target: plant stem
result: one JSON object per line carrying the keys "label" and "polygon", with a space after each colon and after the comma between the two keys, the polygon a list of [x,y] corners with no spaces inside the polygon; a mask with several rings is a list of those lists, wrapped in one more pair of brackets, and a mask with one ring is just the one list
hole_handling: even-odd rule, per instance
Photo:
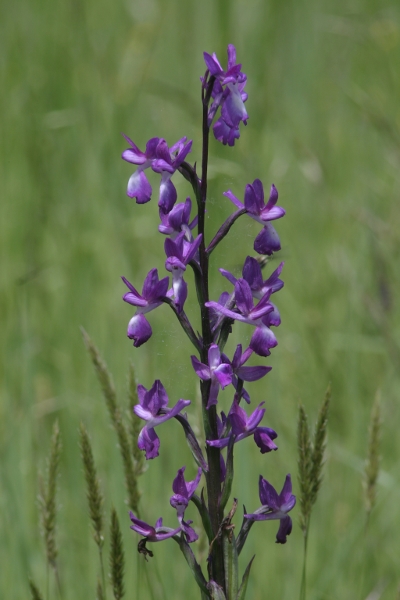
{"label": "plant stem", "polygon": [[308,539],[309,525],[309,521],[308,521],[304,535],[303,559],[303,563],[302,578],[300,592],[300,600],[306,600],[306,573],[307,553]]}
{"label": "plant stem", "polygon": [[[196,283],[200,300],[202,339],[202,346],[200,350],[200,359],[204,364],[208,364],[208,350],[213,341],[210,320],[209,311],[205,304],[209,299],[208,279],[209,275],[209,256],[206,250],[205,235],[205,217],[207,194],[208,153],[209,143],[208,108],[214,83],[214,77],[210,77],[202,91],[203,116],[202,123],[203,140],[202,147],[202,170],[200,188],[197,195],[198,211],[198,233],[202,235],[199,253],[201,277],[196,277]],[[217,536],[223,516],[219,503],[221,491],[220,470],[220,449],[207,446],[207,456],[209,471],[206,477],[208,504],[208,509],[214,536]],[[210,390],[210,381],[202,381],[201,389],[203,417],[206,439],[217,439],[218,435],[217,428],[217,415],[215,405],[207,409]],[[209,564],[211,577],[225,590],[225,579],[222,544],[218,538],[213,545],[211,559]]]}

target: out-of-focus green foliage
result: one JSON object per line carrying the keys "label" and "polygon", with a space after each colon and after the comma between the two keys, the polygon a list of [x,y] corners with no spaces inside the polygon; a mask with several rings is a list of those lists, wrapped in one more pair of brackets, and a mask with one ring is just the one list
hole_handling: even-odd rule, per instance
{"label": "out-of-focus green foliage", "polygon": [[[400,77],[400,6],[375,0],[242,1],[145,0],[4,1],[0,26],[0,178],[1,182],[0,273],[1,356],[0,373],[0,597],[28,598],[30,574],[40,590],[45,590],[45,551],[39,532],[37,471],[44,468],[53,422],[58,418],[63,444],[59,476],[57,527],[60,577],[65,600],[94,597],[98,576],[97,557],[87,512],[84,478],[79,455],[79,422],[84,421],[92,439],[94,456],[105,494],[107,515],[116,506],[125,546],[127,598],[149,599],[148,578],[156,598],[184,597],[198,590],[176,544],[171,540],[152,547],[156,555],[147,565],[136,553],[137,536],[130,531],[123,470],[105,405],[78,327],[84,326],[102,353],[116,381],[119,402],[128,401],[126,374],[133,360],[138,381],[147,387],[160,377],[172,400],[190,398],[192,423],[200,418],[195,406],[197,383],[188,358],[192,351],[166,305],[150,315],[154,336],[138,351],[124,335],[133,309],[122,302],[122,274],[140,287],[147,271],[155,266],[164,272],[163,239],[157,231],[158,215],[156,200],[139,207],[124,194],[131,167],[119,158],[126,145],[120,133],[127,133],[142,149],[151,136],[163,136],[171,144],[184,135],[195,140],[190,159],[200,161],[200,76],[204,71],[202,51],[215,52],[225,65],[226,45],[233,42],[248,78],[248,124],[233,150],[211,141],[209,227],[210,237],[233,208],[221,192],[230,188],[241,198],[245,184],[261,177],[265,187],[275,182],[288,216],[276,224],[281,237],[285,287],[276,299],[283,318],[268,377],[248,388],[255,403],[266,399],[266,424],[279,431],[279,452],[262,457],[249,439],[238,447],[233,494],[250,511],[258,507],[257,481],[260,473],[279,489],[287,472],[296,473],[296,420],[299,398],[309,414],[314,414],[329,380],[333,387],[325,478],[311,523],[308,571],[309,599],[364,599],[374,589],[382,600],[393,598],[399,583],[398,557],[400,552],[399,409],[400,326],[397,293],[400,282]],[[295,528],[285,547],[275,546],[275,524],[256,523],[240,558],[241,571],[256,553],[247,594],[251,599],[276,598],[292,600],[299,594],[303,537],[294,513]],[[173,475],[185,463],[189,479],[194,473],[191,456],[177,423],[169,423],[160,429],[161,453],[141,479],[143,518],[152,523],[162,514],[167,525],[176,518],[169,502]],[[361,485],[371,407],[378,387],[382,397],[381,474],[367,533]],[[258,226],[243,218],[212,257],[212,265],[239,272]],[[226,285],[217,271],[211,283],[215,300]],[[249,328],[237,327],[235,344],[249,338]],[[191,191],[174,176],[182,201]],[[220,402],[229,402],[225,391]]]}

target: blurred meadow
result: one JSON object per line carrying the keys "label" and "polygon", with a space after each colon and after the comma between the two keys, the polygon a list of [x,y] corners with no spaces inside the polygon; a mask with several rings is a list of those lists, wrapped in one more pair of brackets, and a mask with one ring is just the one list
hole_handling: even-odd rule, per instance
{"label": "blurred meadow", "polygon": [[[160,377],[173,403],[180,397],[193,400],[188,415],[199,422],[198,383],[189,363],[192,348],[165,305],[149,317],[155,335],[138,350],[125,335],[133,308],[122,302],[122,274],[140,288],[145,274],[154,266],[164,273],[163,237],[157,233],[158,213],[155,199],[140,207],[124,193],[133,167],[119,158],[126,144],[120,133],[128,134],[142,150],[150,136],[164,137],[170,145],[186,134],[194,142],[189,161],[200,161],[200,76],[205,72],[202,51],[215,52],[225,66],[227,43],[234,43],[247,80],[249,122],[232,150],[211,139],[208,227],[210,237],[233,209],[221,192],[230,188],[242,199],[245,184],[259,176],[267,190],[273,181],[288,215],[276,224],[283,248],[266,270],[284,260],[284,288],[277,299],[283,323],[276,331],[279,344],[266,364],[274,366],[268,377],[250,386],[253,402],[267,401],[265,423],[279,432],[279,451],[263,457],[249,439],[238,446],[233,494],[250,512],[259,506],[258,479],[260,473],[280,489],[286,473],[292,473],[296,493],[297,456],[296,423],[300,400],[313,424],[329,381],[333,387],[324,482],[311,520],[308,572],[308,600],[392,600],[400,597],[400,435],[400,314],[397,302],[400,279],[400,4],[382,0],[269,0],[204,1],[150,0],[4,1],[0,26],[1,135],[0,303],[1,307],[0,442],[0,598],[29,598],[28,577],[32,575],[40,590],[46,590],[45,550],[39,533],[38,472],[45,472],[53,422],[59,420],[62,441],[57,518],[58,559],[64,600],[95,597],[99,566],[88,515],[78,431],[81,420],[88,428],[106,502],[107,531],[113,504],[121,522],[126,555],[126,597],[139,600],[198,597],[198,590],[177,545],[171,540],[151,546],[156,556],[147,563],[136,552],[138,536],[130,530],[121,460],[104,402],[79,329],[86,328],[114,375],[120,404],[127,407],[127,370],[133,361],[139,382],[148,387]],[[299,597],[303,540],[294,509],[294,530],[285,546],[275,545],[276,523],[259,523],[253,528],[241,557],[241,570],[255,553],[247,598],[290,600]],[[161,514],[168,525],[176,516],[169,504],[172,479],[184,463],[192,480],[195,466],[176,422],[160,427],[161,453],[140,479],[142,518],[153,524]],[[239,272],[259,226],[242,218],[212,257],[212,299],[226,289],[217,267]],[[371,408],[378,391],[382,406],[381,464],[376,503],[367,528],[362,483]],[[181,202],[191,192],[178,173],[173,177]],[[249,328],[237,326],[230,346],[249,339]],[[195,310],[193,288],[187,312]],[[51,598],[58,597],[51,581]]]}

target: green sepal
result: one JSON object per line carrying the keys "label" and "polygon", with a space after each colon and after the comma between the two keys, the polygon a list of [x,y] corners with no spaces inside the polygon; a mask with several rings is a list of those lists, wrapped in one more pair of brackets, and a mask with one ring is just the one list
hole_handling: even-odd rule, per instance
{"label": "green sepal", "polygon": [[230,497],[231,493],[232,486],[234,474],[233,455],[234,441],[234,437],[232,434],[229,441],[227,453],[226,470],[226,474],[221,496],[220,505],[220,509],[223,511]]}
{"label": "green sepal", "polygon": [[208,538],[210,544],[214,538],[212,527],[209,515],[204,499],[204,489],[202,489],[201,498],[195,494],[191,497],[191,500],[195,505],[201,517],[203,526]]}
{"label": "green sepal", "polygon": [[209,593],[212,600],[226,600],[226,597],[223,591],[223,590],[215,581],[211,580],[208,584]]}
{"label": "green sepal", "polygon": [[236,540],[232,530],[225,530],[223,533],[223,549],[225,573],[225,586],[227,594],[227,600],[236,600],[238,592],[238,557],[236,545]]}
{"label": "green sepal", "polygon": [[245,600],[245,596],[247,588],[248,580],[252,564],[255,557],[255,554],[252,558],[245,571],[242,580],[242,582],[237,595],[236,600]]}
{"label": "green sepal", "polygon": [[182,552],[189,566],[198,585],[207,598],[210,598],[210,594],[207,588],[207,582],[204,576],[200,566],[197,562],[195,557],[189,545],[186,541],[182,533],[181,536],[175,535],[174,534],[173,538],[179,545]]}

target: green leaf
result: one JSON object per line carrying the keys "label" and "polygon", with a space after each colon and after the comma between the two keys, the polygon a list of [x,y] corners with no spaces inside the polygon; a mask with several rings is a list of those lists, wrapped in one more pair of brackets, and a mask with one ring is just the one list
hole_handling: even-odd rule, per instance
{"label": "green leaf", "polygon": [[208,584],[209,593],[212,600],[226,600],[226,597],[222,589],[215,581],[211,580]]}
{"label": "green leaf", "polygon": [[189,545],[184,538],[182,534],[182,537],[177,535],[172,537],[179,545],[182,552],[191,570],[198,585],[203,593],[209,598],[210,594],[207,588],[207,582],[203,574],[200,566],[197,562],[195,557]]}
{"label": "green leaf", "polygon": [[201,498],[194,493],[191,500],[195,505],[201,517],[203,526],[208,538],[210,544],[214,538],[212,527],[209,515],[204,499],[204,489],[201,493]]}
{"label": "green leaf", "polygon": [[229,441],[227,453],[226,473],[224,484],[221,496],[220,507],[222,511],[223,511],[229,499],[231,492],[234,474],[233,458],[234,438],[235,437],[231,436]]}
{"label": "green leaf", "polygon": [[247,589],[248,580],[252,564],[255,557],[255,554],[252,558],[245,571],[242,580],[242,582],[237,595],[236,600],[244,600]]}
{"label": "green leaf", "polygon": [[223,550],[224,556],[225,578],[225,584],[227,595],[227,600],[236,600],[238,589],[238,557],[236,545],[236,540],[232,530],[225,530],[223,533]]}

